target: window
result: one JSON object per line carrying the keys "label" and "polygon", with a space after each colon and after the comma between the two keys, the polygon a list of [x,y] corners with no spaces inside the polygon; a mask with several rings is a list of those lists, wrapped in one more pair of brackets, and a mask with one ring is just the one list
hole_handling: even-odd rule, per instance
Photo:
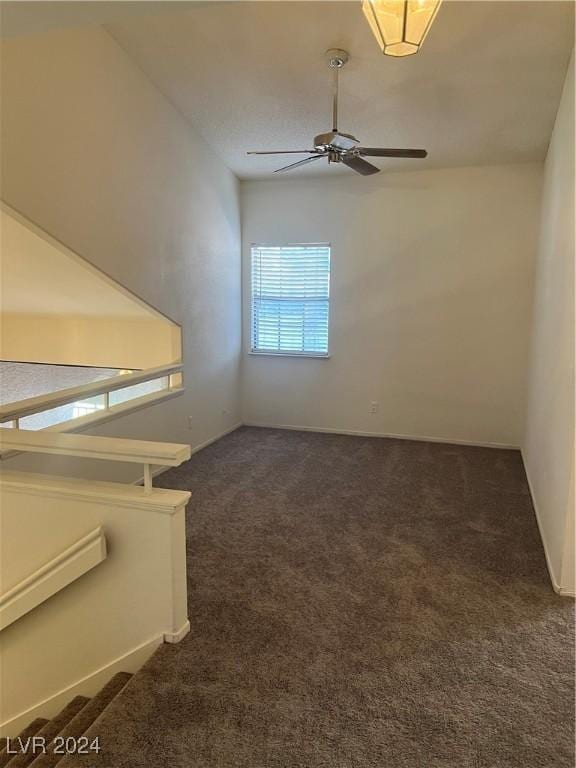
{"label": "window", "polygon": [[299,244],[284,246],[253,245],[251,265],[251,350],[256,353],[328,356],[330,257],[330,246],[326,244]]}
{"label": "window", "polygon": [[91,415],[101,410],[104,410],[106,406],[103,395],[99,395],[89,399],[73,403],[72,408],[73,411],[72,416],[73,419]]}

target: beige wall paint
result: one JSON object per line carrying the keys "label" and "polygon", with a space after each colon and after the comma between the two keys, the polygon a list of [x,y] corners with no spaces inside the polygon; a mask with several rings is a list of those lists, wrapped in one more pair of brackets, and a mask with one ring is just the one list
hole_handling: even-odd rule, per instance
{"label": "beige wall paint", "polygon": [[575,162],[574,139],[574,53],[569,68],[545,166],[540,241],[536,273],[529,392],[523,453],[553,582],[560,590],[575,593],[574,559],[574,445],[575,439],[574,384],[574,299],[575,217],[574,176]]}
{"label": "beige wall paint", "polygon": [[148,368],[179,361],[181,354],[180,329],[173,324],[152,319],[117,316],[34,314],[0,313],[0,355],[3,360],[71,365],[80,365],[119,368]]}
{"label": "beige wall paint", "polygon": [[[382,174],[368,179],[350,176],[327,180],[289,180],[242,183],[244,274],[244,351],[249,349],[249,243],[330,242],[332,246],[331,323],[330,360],[243,356],[243,409],[246,422],[512,445],[519,445],[522,434],[532,291],[532,271],[537,233],[542,170],[539,164]],[[370,414],[370,401],[379,401],[378,413]]]}
{"label": "beige wall paint", "polygon": [[0,306],[2,312],[27,314],[38,313],[94,315],[110,314],[116,316],[155,319],[168,322],[167,318],[89,262],[83,259],[33,223],[4,203],[0,201]]}
{"label": "beige wall paint", "polygon": [[2,198],[76,252],[182,326],[186,395],[98,428],[100,434],[201,444],[228,429],[239,421],[240,267],[238,184],[236,178],[102,28],[91,27],[5,41],[2,53]]}
{"label": "beige wall paint", "polygon": [[126,368],[146,368],[182,360],[181,331],[178,326],[85,260],[78,256],[17,212],[2,204],[0,211],[0,359],[14,361]]}

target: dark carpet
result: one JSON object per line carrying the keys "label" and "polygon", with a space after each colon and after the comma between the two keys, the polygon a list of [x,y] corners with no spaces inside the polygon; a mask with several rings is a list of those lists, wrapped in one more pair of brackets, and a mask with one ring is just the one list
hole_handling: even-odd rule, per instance
{"label": "dark carpet", "polygon": [[100,735],[104,751],[97,757],[67,758],[62,766],[256,768],[551,768],[574,765],[574,688],[573,603],[552,592],[519,452],[396,440],[242,428],[159,478],[157,485],[193,491],[188,513],[188,568],[191,633],[179,646],[162,646],[93,728]]}

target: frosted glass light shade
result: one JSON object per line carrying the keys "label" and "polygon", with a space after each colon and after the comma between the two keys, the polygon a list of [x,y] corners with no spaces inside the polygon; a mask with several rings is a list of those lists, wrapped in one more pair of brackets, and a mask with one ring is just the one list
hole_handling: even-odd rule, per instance
{"label": "frosted glass light shade", "polygon": [[431,26],[441,4],[441,0],[363,0],[363,11],[384,54],[399,57],[410,55],[417,53]]}

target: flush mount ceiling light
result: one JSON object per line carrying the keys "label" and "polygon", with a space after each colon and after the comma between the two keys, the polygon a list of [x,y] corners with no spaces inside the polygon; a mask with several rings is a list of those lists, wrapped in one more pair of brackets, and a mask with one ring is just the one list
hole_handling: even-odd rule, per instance
{"label": "flush mount ceiling light", "polygon": [[425,38],[432,24],[440,6],[442,0],[363,0],[363,11],[383,53],[391,56],[402,57],[417,53]]}

